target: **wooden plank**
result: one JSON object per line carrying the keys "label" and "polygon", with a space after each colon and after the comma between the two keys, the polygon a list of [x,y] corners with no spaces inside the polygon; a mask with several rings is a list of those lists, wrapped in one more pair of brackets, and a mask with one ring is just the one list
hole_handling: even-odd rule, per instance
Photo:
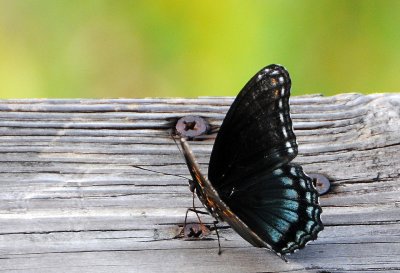
{"label": "wooden plank", "polygon": [[[203,116],[211,123],[213,133],[203,141],[194,141],[190,143],[205,173],[206,171],[214,137],[233,98],[164,99],[160,98],[136,99],[34,99],[0,100],[0,272],[271,272],[400,272],[400,94],[376,94],[372,95],[344,94],[331,97],[311,96],[295,97],[291,99],[293,123],[299,144],[299,155],[294,161],[301,164],[307,172],[324,174],[332,181],[332,191],[321,198],[325,228],[317,241],[312,242],[304,249],[288,257],[289,263],[285,263],[270,252],[252,247],[225,224],[221,224],[220,234],[223,253],[218,257],[216,237],[213,233],[205,240],[189,241],[178,237],[186,210],[192,202],[186,179],[145,171],[137,167],[189,177],[188,170],[178,149],[169,136],[169,131],[180,117],[191,114]],[[211,224],[212,218],[206,215],[203,220]],[[192,214],[189,221],[197,221]]]}

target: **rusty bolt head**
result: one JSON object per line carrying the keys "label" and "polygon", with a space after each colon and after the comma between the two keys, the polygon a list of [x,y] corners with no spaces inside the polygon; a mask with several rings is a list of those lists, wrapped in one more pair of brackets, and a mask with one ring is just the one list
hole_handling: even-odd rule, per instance
{"label": "rusty bolt head", "polygon": [[190,138],[196,137],[204,134],[208,132],[209,127],[208,123],[202,118],[198,116],[185,116],[178,120],[178,121],[176,125],[176,130],[180,136]]}
{"label": "rusty bolt head", "polygon": [[308,174],[308,175],[315,183],[316,188],[319,194],[319,195],[323,195],[327,193],[330,189],[330,182],[324,175],[318,174]]}

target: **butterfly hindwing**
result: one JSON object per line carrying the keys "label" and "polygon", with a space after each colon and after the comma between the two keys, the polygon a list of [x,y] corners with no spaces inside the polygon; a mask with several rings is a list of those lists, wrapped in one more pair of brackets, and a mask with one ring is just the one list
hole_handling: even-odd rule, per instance
{"label": "butterfly hindwing", "polygon": [[318,233],[323,227],[320,219],[321,209],[318,203],[318,194],[314,187],[310,178],[304,174],[301,166],[293,164],[287,164],[276,169],[272,172],[262,172],[255,175],[242,183],[243,186],[234,190],[230,197],[225,201],[229,208],[260,237],[270,245],[275,252],[283,254],[290,253],[305,246],[308,241],[316,239]]}

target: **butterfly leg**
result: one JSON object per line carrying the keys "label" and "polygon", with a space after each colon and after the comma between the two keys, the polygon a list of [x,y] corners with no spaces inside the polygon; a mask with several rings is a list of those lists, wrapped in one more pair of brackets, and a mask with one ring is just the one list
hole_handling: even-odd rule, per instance
{"label": "butterfly leg", "polygon": [[[188,227],[189,231],[187,236],[190,237],[195,237],[197,238],[201,236],[206,236],[210,231],[208,227],[202,222],[200,217],[199,214],[208,214],[210,213],[206,212],[196,209],[195,205],[194,204],[194,194],[193,192],[193,197],[192,208],[188,208],[186,211],[184,224],[183,229],[184,234],[186,234],[185,232]],[[189,211],[194,212],[196,215],[199,223],[197,224],[200,228],[201,229],[195,228],[193,228],[192,225],[187,223],[187,219]]]}
{"label": "butterfly leg", "polygon": [[187,223],[187,220],[188,212],[191,211],[195,213],[198,219],[199,223],[199,224],[203,225],[202,221],[201,220],[199,215],[197,214],[208,214],[210,213],[206,212],[196,209],[194,201],[195,196],[193,191],[192,198],[192,208],[188,208],[186,211],[184,225],[185,227]]}
{"label": "butterfly leg", "polygon": [[207,212],[203,212],[205,211],[198,210],[194,208],[188,208],[186,211],[184,225],[184,227],[187,223],[187,218],[189,211],[194,212],[196,215],[198,219],[199,223],[199,224],[203,225],[203,224],[198,214],[202,214],[206,215],[210,214]]}
{"label": "butterfly leg", "polygon": [[219,249],[218,251],[218,255],[221,255],[222,252],[220,242],[220,237],[218,231],[217,224],[219,223],[216,219],[214,222],[213,220],[214,229],[215,229],[218,241],[218,245]]}

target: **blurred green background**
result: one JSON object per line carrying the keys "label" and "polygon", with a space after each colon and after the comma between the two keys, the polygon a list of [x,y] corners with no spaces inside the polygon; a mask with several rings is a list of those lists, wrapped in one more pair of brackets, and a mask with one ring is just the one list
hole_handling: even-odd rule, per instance
{"label": "blurred green background", "polygon": [[371,93],[399,91],[400,39],[400,1],[339,0],[271,1],[252,0],[248,1],[200,1],[146,0],[140,1],[82,0],[0,0],[0,97],[5,98],[38,97],[78,97],[82,98],[192,96],[234,96],[253,75],[264,66],[273,63],[283,64],[289,71],[293,82],[292,93],[296,95],[314,93],[333,94],[347,92]]}

